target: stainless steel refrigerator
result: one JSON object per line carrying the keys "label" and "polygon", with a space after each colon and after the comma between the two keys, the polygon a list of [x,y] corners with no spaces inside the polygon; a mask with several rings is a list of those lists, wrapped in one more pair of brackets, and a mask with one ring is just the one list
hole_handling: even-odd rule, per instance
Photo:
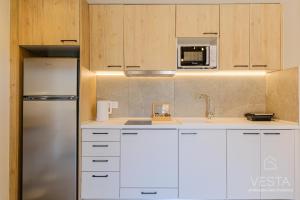
{"label": "stainless steel refrigerator", "polygon": [[24,60],[23,84],[24,82],[23,95],[23,120],[22,143],[22,200],[75,200],[77,196],[77,146],[78,96],[78,60],[74,58],[28,58]]}

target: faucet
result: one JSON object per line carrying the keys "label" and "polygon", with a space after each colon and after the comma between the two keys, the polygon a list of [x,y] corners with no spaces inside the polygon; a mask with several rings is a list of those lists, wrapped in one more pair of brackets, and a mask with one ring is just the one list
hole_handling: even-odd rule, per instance
{"label": "faucet", "polygon": [[205,99],[206,105],[206,116],[208,119],[212,119],[210,118],[214,117],[214,112],[211,111],[211,99],[209,95],[205,94],[201,94],[197,97],[200,99]]}

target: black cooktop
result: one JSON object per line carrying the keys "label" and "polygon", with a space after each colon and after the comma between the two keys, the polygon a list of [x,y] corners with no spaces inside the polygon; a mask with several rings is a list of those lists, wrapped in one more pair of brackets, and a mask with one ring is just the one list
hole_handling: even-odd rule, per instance
{"label": "black cooktop", "polygon": [[127,125],[152,125],[152,121],[150,120],[129,120],[124,124]]}

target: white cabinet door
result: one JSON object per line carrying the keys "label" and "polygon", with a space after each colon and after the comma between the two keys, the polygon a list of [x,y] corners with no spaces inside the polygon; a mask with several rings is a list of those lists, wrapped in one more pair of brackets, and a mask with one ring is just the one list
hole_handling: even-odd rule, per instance
{"label": "white cabinet door", "polygon": [[294,197],[294,137],[294,130],[262,130],[261,143],[261,195],[262,199],[293,199]]}
{"label": "white cabinet door", "polygon": [[228,130],[227,133],[227,191],[227,197],[230,199],[260,199],[260,188],[259,184],[260,174],[260,131],[256,130]]}
{"label": "white cabinet door", "polygon": [[178,134],[177,130],[123,130],[121,137],[121,187],[142,187],[147,188],[151,187],[162,188],[178,188]]}
{"label": "white cabinet door", "polygon": [[115,199],[119,198],[119,172],[83,172],[82,174],[82,178],[81,182],[82,186],[81,197],[83,199]]}
{"label": "white cabinet door", "polygon": [[185,199],[226,199],[226,130],[180,130],[179,135],[179,197]]}

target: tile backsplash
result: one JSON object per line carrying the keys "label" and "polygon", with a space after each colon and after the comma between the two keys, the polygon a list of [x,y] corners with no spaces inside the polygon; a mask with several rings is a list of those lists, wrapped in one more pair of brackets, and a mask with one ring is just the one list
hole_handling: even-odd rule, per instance
{"label": "tile backsplash", "polygon": [[116,77],[97,77],[97,100],[111,100],[119,102],[119,108],[113,110],[111,117],[150,117],[152,110],[152,103],[169,103],[172,115],[178,117],[203,117],[205,114],[205,101],[197,98],[201,93],[207,94],[211,97],[212,107],[217,117],[242,117],[245,112],[265,112],[266,106],[266,82],[265,77],[258,76],[256,77],[251,76],[247,77],[243,76],[229,77],[204,76],[202,77],[186,77],[164,78],[138,78]]}

